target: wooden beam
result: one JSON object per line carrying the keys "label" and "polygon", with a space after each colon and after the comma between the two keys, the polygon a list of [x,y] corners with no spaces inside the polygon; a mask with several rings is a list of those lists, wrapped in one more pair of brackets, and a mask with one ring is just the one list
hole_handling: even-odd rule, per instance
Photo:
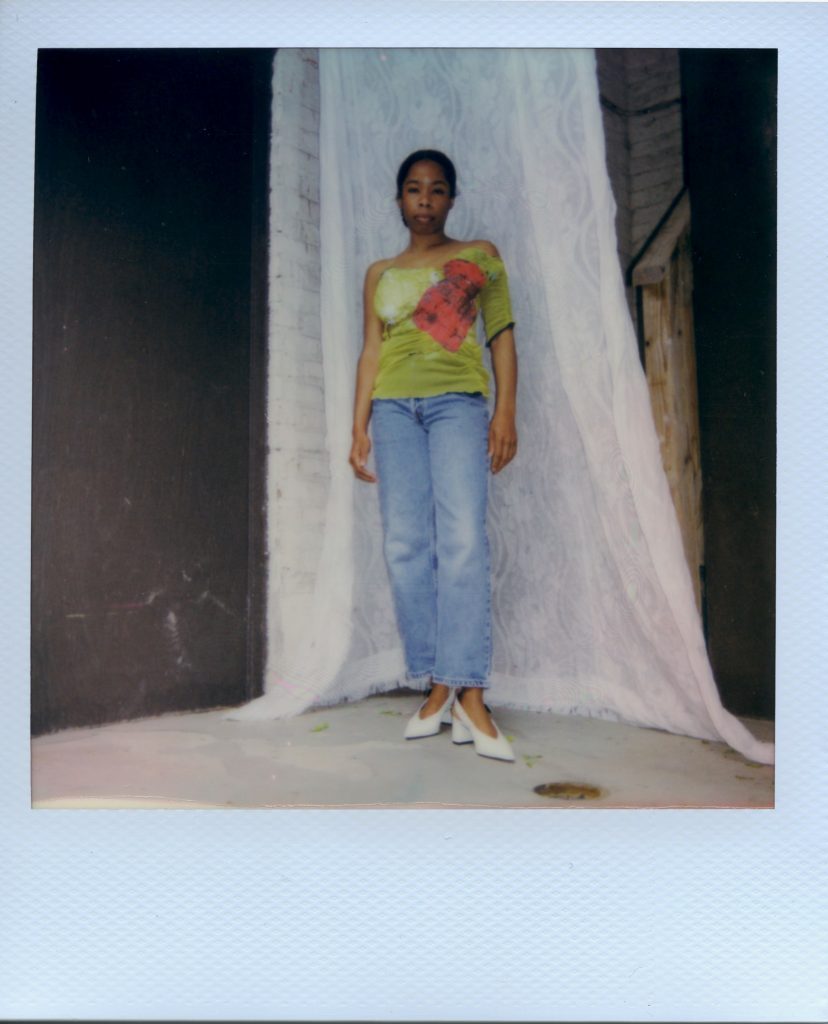
{"label": "wooden beam", "polygon": [[690,214],[689,195],[685,192],[657,237],[633,270],[632,285],[639,286],[658,284],[663,280],[670,266],[670,262],[682,234],[690,227]]}
{"label": "wooden beam", "polygon": [[680,525],[684,550],[693,583],[697,608],[701,608],[700,566],[704,564],[699,427],[692,303],[692,267],[689,233],[683,233],[667,264],[667,273],[660,282],[642,287],[642,312],[646,355],[645,366],[654,420],[660,443],[662,460]]}

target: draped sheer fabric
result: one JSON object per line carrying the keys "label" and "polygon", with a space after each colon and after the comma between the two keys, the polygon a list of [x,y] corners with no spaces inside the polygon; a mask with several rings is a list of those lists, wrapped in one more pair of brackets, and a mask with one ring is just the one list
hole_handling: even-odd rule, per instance
{"label": "draped sheer fabric", "polygon": [[770,762],[774,747],[756,740],[721,704],[709,664],[677,521],[661,460],[616,251],[613,199],[606,169],[594,56],[590,50],[320,50],[321,317],[328,464],[327,499],[310,594],[291,621],[292,593],[271,585],[270,605],[282,628],[271,630],[266,695],[238,710],[234,717],[278,717],[395,688],[404,681],[404,665],[383,558],[376,487],[356,481],[348,464],[355,369],[361,345],[362,281],[368,263],[403,250],[408,240],[394,202],[396,168],[414,148],[441,148],[456,161],[459,193],[446,228],[453,238],[494,240],[509,271],[519,356],[518,457],[490,483],[489,525],[493,572],[493,670],[489,704],[615,719],[701,738],[722,739],[755,761]]}

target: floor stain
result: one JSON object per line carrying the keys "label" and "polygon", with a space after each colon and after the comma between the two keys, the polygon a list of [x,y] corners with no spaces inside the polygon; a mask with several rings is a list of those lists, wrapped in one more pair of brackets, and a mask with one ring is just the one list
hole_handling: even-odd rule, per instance
{"label": "floor stain", "polygon": [[540,795],[558,799],[575,800],[597,799],[605,793],[601,788],[587,784],[568,782],[542,784],[535,787],[533,791]]}

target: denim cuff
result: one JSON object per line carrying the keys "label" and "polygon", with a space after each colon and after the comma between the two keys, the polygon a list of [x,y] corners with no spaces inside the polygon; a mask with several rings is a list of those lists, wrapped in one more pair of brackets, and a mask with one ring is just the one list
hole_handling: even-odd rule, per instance
{"label": "denim cuff", "polygon": [[484,689],[489,687],[489,682],[484,680],[474,679],[442,678],[435,675],[431,677],[435,683],[453,687],[478,688]]}
{"label": "denim cuff", "polygon": [[418,673],[416,674],[406,671],[406,682],[412,683],[416,683],[428,681],[432,679],[432,672]]}

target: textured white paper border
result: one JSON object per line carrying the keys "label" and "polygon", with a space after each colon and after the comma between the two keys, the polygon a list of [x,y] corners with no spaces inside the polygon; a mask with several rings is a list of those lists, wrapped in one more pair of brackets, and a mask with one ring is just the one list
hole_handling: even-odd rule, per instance
{"label": "textured white paper border", "polygon": [[[0,1016],[4,1018],[172,1019],[776,1020],[816,1021],[828,1018],[825,837],[826,649],[828,382],[826,351],[826,47],[828,12],[823,4],[605,3],[253,0],[7,0],[0,5],[0,272],[2,276],[2,404],[3,497],[2,630],[6,686],[0,730],[2,820],[0,834]],[[770,47],[779,49],[779,303],[777,803],[775,811],[618,811],[534,814],[523,811],[32,811],[29,807],[29,619],[32,180],[37,47],[301,46],[493,46]]]}

